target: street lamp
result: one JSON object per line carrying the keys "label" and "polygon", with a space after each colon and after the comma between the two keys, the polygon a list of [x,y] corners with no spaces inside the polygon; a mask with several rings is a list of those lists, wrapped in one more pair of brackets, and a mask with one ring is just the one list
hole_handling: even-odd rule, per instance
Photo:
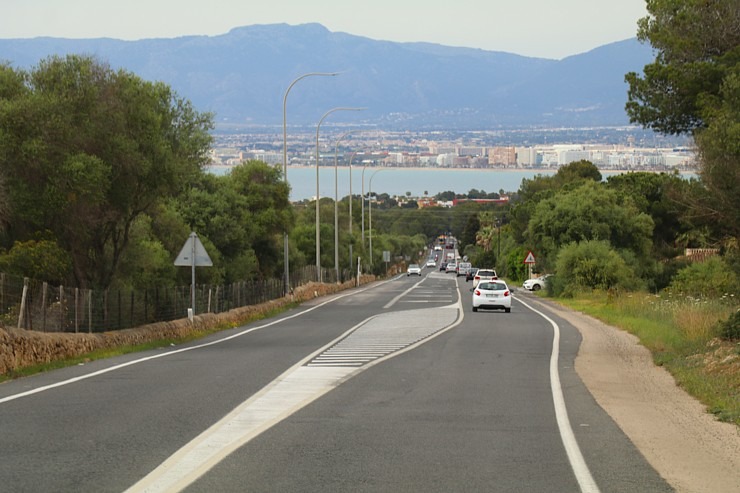
{"label": "street lamp", "polygon": [[366,108],[344,107],[335,107],[326,112],[319,121],[316,132],[316,258],[317,280],[318,282],[322,282],[320,259],[320,209],[319,170],[319,134],[321,123],[332,113],[338,111],[360,111]]}
{"label": "street lamp", "polygon": [[[339,280],[339,256],[338,211],[338,149],[340,141],[349,134],[359,132],[362,130],[350,130],[340,135],[336,142],[334,159],[335,181],[334,223],[334,229],[335,243],[334,247],[335,255],[335,271],[337,280]],[[352,231],[351,228],[352,223],[351,218],[352,209],[351,208],[352,199],[351,182],[351,158],[350,161],[350,179],[349,212],[350,218],[349,229],[350,235]],[[351,245],[350,245],[350,268],[352,264]]]}
{"label": "street lamp", "polygon": [[372,181],[375,175],[379,172],[385,169],[377,169],[371,176],[369,182],[369,193],[368,204],[369,220],[368,224],[369,228],[369,248],[370,264],[373,265],[372,244],[372,211],[370,198],[372,195]]}
{"label": "street lamp", "polygon": [[[338,72],[327,73],[321,72],[310,72],[302,75],[293,80],[285,92],[283,100],[283,174],[286,185],[288,184],[287,171],[287,115],[286,106],[288,94],[294,85],[299,81],[307,77],[314,76],[337,76]],[[284,233],[284,295],[287,295],[289,291],[289,242],[287,230]]]}
{"label": "street lamp", "polygon": [[[353,232],[352,223],[353,225],[352,208],[353,197],[352,194],[352,161],[357,153],[357,150],[350,155],[349,164],[349,194],[350,198],[349,203],[349,226],[348,228],[350,233],[349,252],[349,261],[350,269],[353,269],[353,245],[352,240]],[[364,205],[364,197],[361,197],[363,207]]]}

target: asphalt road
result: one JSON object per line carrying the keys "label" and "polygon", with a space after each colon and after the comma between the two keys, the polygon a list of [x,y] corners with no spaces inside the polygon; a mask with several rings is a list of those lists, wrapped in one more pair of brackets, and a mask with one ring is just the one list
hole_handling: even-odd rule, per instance
{"label": "asphalt road", "polygon": [[240,491],[273,492],[420,491],[655,492],[672,491],[589,394],[573,368],[581,336],[571,325],[549,313],[533,311],[522,294],[515,293],[512,311],[470,311],[470,282],[426,268],[422,278],[406,276],[310,302],[279,317],[220,333],[188,345],[108,359],[0,385],[0,490],[17,492],[56,491]]}

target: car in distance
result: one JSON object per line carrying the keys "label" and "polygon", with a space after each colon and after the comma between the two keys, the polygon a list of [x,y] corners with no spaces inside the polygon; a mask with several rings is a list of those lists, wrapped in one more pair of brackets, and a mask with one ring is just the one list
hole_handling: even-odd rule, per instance
{"label": "car in distance", "polygon": [[439,266],[439,271],[441,271],[445,272],[446,270],[447,262],[441,262]]}
{"label": "car in distance", "polygon": [[497,275],[494,269],[488,269],[480,268],[476,273],[473,278],[473,287],[475,288],[480,282],[494,280],[498,279]]}
{"label": "car in distance", "polygon": [[457,276],[467,276],[468,272],[472,269],[472,264],[468,262],[459,262],[457,268]]}
{"label": "car in distance", "polygon": [[431,259],[428,259],[426,263],[426,267],[436,267],[436,262],[434,259],[430,258]]}
{"label": "car in distance", "polygon": [[457,269],[457,264],[454,262],[448,262],[446,266],[445,273],[449,273],[452,272],[456,273]]}
{"label": "car in distance", "polygon": [[490,309],[502,309],[508,314],[511,310],[511,301],[512,299],[511,292],[504,280],[487,280],[479,283],[473,291],[472,302],[472,311],[477,312],[479,308]]}
{"label": "car in distance", "polygon": [[551,275],[544,275],[539,277],[531,279],[525,280],[523,284],[523,288],[532,291],[537,291],[546,287],[547,278]]}
{"label": "car in distance", "polygon": [[413,275],[417,275],[421,276],[421,267],[417,264],[410,264],[407,269],[407,276]]}
{"label": "car in distance", "polygon": [[469,281],[473,280],[473,279],[475,275],[479,269],[476,267],[471,267],[466,275],[466,282]]}

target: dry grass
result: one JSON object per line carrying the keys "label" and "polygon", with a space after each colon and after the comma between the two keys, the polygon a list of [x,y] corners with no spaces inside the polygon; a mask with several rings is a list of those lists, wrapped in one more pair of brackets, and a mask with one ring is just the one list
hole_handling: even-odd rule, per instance
{"label": "dry grass", "polygon": [[718,338],[718,323],[726,319],[739,308],[738,300],[732,296],[711,300],[666,294],[661,296],[644,293],[631,293],[618,295],[603,293],[589,293],[574,299],[562,299],[562,303],[636,335],[644,346],[652,352],[655,362],[669,370],[680,386],[705,404],[709,410],[723,420],[740,424],[740,343]]}

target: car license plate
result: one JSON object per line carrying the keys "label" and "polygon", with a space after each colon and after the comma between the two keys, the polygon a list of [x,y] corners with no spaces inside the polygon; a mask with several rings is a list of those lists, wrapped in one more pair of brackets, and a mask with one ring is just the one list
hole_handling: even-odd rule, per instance
{"label": "car license plate", "polygon": [[499,295],[495,293],[490,293],[485,296],[488,298],[497,298]]}

